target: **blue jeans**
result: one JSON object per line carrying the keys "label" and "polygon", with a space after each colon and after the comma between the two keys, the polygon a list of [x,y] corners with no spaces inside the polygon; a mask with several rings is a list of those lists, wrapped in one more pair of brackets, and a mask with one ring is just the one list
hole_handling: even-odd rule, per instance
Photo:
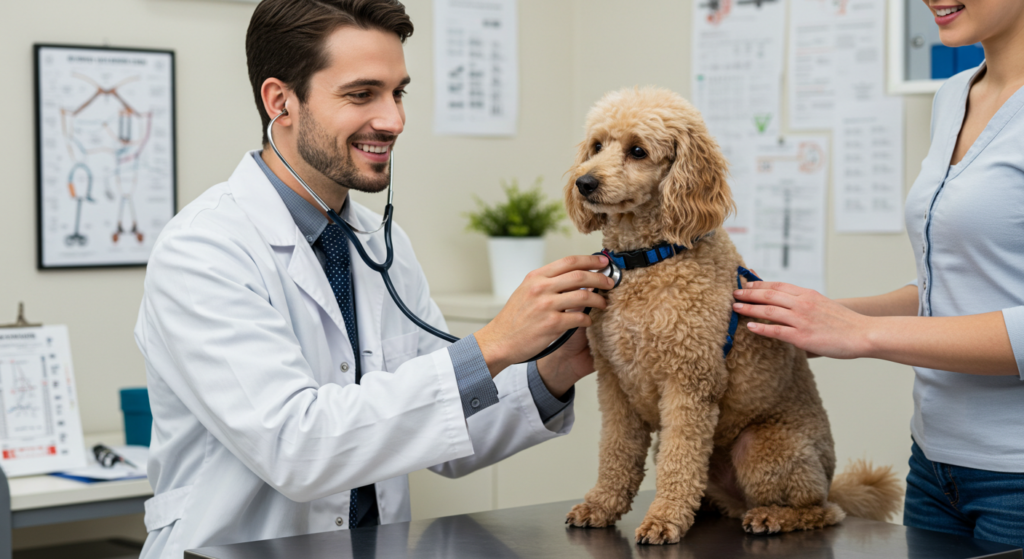
{"label": "blue jeans", "polygon": [[914,441],[907,480],[903,525],[971,537],[1024,547],[1024,474],[995,472],[939,463],[928,460]]}

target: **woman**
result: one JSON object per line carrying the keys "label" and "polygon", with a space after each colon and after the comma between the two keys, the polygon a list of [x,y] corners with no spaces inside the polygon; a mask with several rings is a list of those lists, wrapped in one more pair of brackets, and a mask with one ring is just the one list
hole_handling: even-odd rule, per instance
{"label": "woman", "polygon": [[987,62],[948,80],[934,97],[931,147],[906,202],[906,224],[917,262],[918,282],[884,295],[833,301],[813,291],[782,283],[756,282],[736,292],[736,312],[750,317],[768,319],[772,324],[749,323],[752,332],[789,342],[809,353],[837,358],[876,357],[915,367],[913,442],[904,517],[906,525],[1024,546],[1024,409],[1024,259],[1024,89],[1024,3],[1019,0],[925,0],[935,15],[942,42],[950,47],[982,42]]}

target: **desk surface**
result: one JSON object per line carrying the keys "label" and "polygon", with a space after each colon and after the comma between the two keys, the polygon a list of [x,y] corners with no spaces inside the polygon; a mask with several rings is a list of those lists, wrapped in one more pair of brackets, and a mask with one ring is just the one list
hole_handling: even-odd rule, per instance
{"label": "desk surface", "polygon": [[647,559],[674,558],[701,559],[764,557],[852,559],[865,559],[874,557],[928,559],[1022,559],[1022,550],[1011,546],[850,517],[839,525],[821,530],[766,536],[754,536],[743,533],[739,521],[715,516],[701,517],[680,544],[664,546],[636,546],[633,535],[654,496],[654,491],[640,493],[634,504],[634,509],[613,528],[589,529],[565,527],[564,518],[574,501],[509,509],[352,530],[344,530],[258,542],[202,548],[185,552],[185,559],[278,559],[300,557],[307,559],[356,557],[369,558],[485,557],[489,559],[533,558],[577,558],[610,559],[640,557]]}
{"label": "desk surface", "polygon": [[[90,483],[86,483],[48,475],[9,478],[11,502],[11,510],[16,511],[136,497],[151,496],[153,492],[147,479]],[[115,432],[86,435],[85,441],[88,448],[99,442],[111,445],[123,444],[124,433]]]}

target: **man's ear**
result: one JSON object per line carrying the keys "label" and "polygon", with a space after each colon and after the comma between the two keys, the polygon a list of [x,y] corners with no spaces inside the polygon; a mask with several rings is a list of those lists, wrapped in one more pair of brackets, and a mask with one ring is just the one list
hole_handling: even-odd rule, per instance
{"label": "man's ear", "polygon": [[[271,119],[287,109],[288,100],[292,95],[292,91],[279,78],[267,78],[263,83],[260,90],[263,107]],[[291,122],[288,116],[283,116],[277,122],[285,126],[290,126]]]}
{"label": "man's ear", "polygon": [[677,128],[675,136],[675,159],[661,185],[664,238],[670,242],[691,248],[694,239],[718,228],[735,208],[726,178],[728,164],[715,142],[700,121]]}
{"label": "man's ear", "polygon": [[577,147],[577,153],[573,166],[570,171],[568,181],[564,188],[564,196],[567,213],[570,219],[579,231],[584,234],[588,234],[603,227],[607,220],[606,214],[595,213],[584,206],[582,196],[578,191],[575,184],[576,179],[581,176],[580,167],[586,162],[590,147],[589,139],[580,143]]}

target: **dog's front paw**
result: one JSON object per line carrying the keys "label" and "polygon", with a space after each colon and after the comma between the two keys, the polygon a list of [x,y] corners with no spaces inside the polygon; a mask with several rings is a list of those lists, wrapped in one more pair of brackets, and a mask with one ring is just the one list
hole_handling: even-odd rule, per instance
{"label": "dog's front paw", "polygon": [[596,528],[614,525],[621,515],[610,512],[592,503],[584,502],[574,506],[567,516],[566,523],[578,527],[592,527]]}
{"label": "dog's front paw", "polygon": [[654,545],[673,544],[678,543],[685,531],[683,527],[676,523],[663,519],[651,517],[649,514],[640,526],[636,531],[636,542],[639,544],[650,544]]}

